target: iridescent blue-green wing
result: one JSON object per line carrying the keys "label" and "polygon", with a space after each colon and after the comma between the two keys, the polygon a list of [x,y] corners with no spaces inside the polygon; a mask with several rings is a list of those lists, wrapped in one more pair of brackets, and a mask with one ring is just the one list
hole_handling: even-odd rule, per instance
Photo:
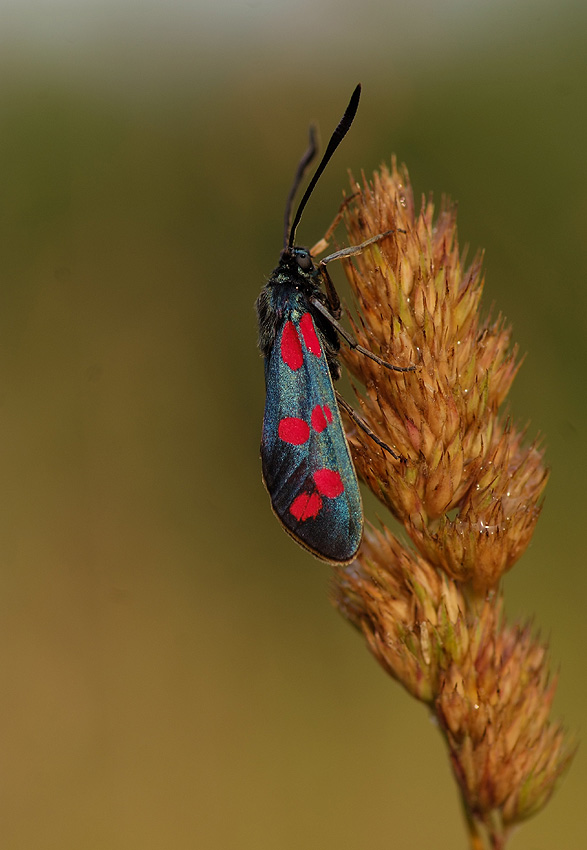
{"label": "iridescent blue-green wing", "polygon": [[302,545],[319,558],[334,563],[349,563],[355,556],[362,538],[363,516],[359,487],[342,424],[324,348],[310,311],[286,319],[280,328],[265,363],[266,401],[261,449],[264,482],[270,495],[273,509],[286,530]]}

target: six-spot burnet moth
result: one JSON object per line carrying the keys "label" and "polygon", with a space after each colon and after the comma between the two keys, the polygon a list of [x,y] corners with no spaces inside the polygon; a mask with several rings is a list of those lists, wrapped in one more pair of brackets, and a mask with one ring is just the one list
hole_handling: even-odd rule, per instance
{"label": "six-spot burnet moth", "polygon": [[349,563],[354,559],[362,539],[363,515],[359,486],[341,420],[339,405],[386,450],[399,460],[403,460],[373,434],[352,409],[334,390],[333,381],[341,376],[337,357],[341,336],[353,348],[385,367],[399,371],[412,371],[415,367],[395,367],[358,345],[340,325],[341,303],[325,266],[333,260],[354,255],[389,233],[380,234],[359,245],[335,252],[316,264],[309,250],[294,245],[296,230],[307,202],[325,167],[352,124],[358,107],[361,88],[358,84],[291,222],[292,203],[305,173],[317,150],[314,128],[310,128],[310,144],[298,166],[286,205],[283,249],[278,264],[256,301],[259,326],[259,348],[265,359],[266,402],[261,445],[263,480],[270,495],[273,510],[287,532],[318,558],[336,564]]}

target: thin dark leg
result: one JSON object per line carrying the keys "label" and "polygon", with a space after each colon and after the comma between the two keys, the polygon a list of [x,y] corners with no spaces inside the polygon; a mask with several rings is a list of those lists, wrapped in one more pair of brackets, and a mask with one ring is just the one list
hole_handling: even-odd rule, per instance
{"label": "thin dark leg", "polygon": [[370,238],[357,246],[351,246],[337,251],[329,255],[320,261],[318,268],[321,268],[331,261],[341,259],[359,254],[368,246],[379,241],[388,236],[395,233],[406,233],[406,231],[398,229],[396,230],[391,229]]}
{"label": "thin dark leg", "polygon": [[403,463],[407,462],[406,458],[400,455],[390,448],[387,444],[374,434],[374,433],[352,407],[340,394],[336,389],[335,394],[339,405],[344,409],[355,423],[377,444],[397,460]]}
{"label": "thin dark leg", "polygon": [[341,319],[342,311],[340,298],[327,270],[326,266],[319,266],[319,272],[323,281],[329,306],[329,310],[331,317],[335,320]]}
{"label": "thin dark leg", "polygon": [[399,372],[411,372],[416,370],[417,366],[413,365],[406,367],[400,367],[390,363],[380,358],[359,344],[354,339],[340,324],[330,313],[326,307],[317,298],[312,298],[311,303],[332,325],[340,335],[347,343],[352,350],[355,350],[366,356],[387,369]]}
{"label": "thin dark leg", "polygon": [[326,249],[331,237],[342,218],[346,209],[350,202],[360,194],[360,192],[356,192],[343,200],[335,217],[332,223],[321,240],[312,247],[310,254],[314,257]]}

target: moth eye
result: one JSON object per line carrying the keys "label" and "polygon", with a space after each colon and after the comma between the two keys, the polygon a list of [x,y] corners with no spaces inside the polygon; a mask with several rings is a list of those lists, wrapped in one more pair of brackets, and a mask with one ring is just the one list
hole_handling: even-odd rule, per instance
{"label": "moth eye", "polygon": [[297,255],[297,263],[300,268],[304,271],[310,271],[312,268],[312,258],[308,252],[304,252]]}

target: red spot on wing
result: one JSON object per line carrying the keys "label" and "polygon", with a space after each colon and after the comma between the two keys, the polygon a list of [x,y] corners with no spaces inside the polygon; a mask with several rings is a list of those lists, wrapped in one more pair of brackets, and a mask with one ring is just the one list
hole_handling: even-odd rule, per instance
{"label": "red spot on wing", "polygon": [[307,311],[301,317],[299,325],[307,350],[319,358],[321,355],[321,349],[320,342],[317,335],[312,317]]}
{"label": "red spot on wing", "polygon": [[320,494],[329,498],[334,498],[340,495],[344,490],[344,485],[340,475],[337,471],[324,468],[316,471],[313,475],[313,479]]}
{"label": "red spot on wing", "polygon": [[304,521],[310,518],[315,518],[322,507],[322,500],[317,492],[312,493],[303,493],[297,496],[289,508],[291,514],[299,521]]}
{"label": "red spot on wing", "polygon": [[331,410],[328,404],[325,404],[323,407],[326,419],[329,424],[331,423],[333,418]]}
{"label": "red spot on wing", "polygon": [[285,417],[280,420],[278,427],[278,434],[281,440],[294,445],[302,445],[309,439],[310,433],[310,429],[307,423],[302,419],[295,417]]}
{"label": "red spot on wing", "polygon": [[303,356],[301,343],[294,325],[292,321],[287,321],[284,327],[281,339],[281,355],[283,362],[295,371],[301,367],[303,363]]}
{"label": "red spot on wing", "polygon": [[[312,410],[311,419],[312,428],[319,433],[326,429],[328,423],[324,408],[328,408],[325,406],[316,405]],[[332,418],[331,413],[330,415],[330,421]]]}

